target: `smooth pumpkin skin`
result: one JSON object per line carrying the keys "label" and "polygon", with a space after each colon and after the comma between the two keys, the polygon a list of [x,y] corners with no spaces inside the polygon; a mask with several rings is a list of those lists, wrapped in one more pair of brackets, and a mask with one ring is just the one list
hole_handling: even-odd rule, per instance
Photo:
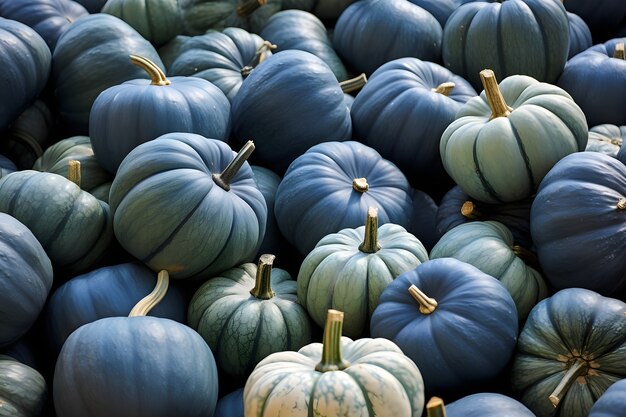
{"label": "smooth pumpkin skin", "polygon": [[268,167],[282,176],[291,163],[313,146],[326,141],[341,141],[350,140],[352,133],[352,124],[349,110],[344,101],[344,95],[333,73],[326,63],[316,56],[308,52],[299,50],[287,50],[271,55],[246,78],[232,103],[233,141],[234,146],[240,146],[252,137],[257,147],[252,159],[256,164]]}
{"label": "smooth pumpkin skin", "polygon": [[[85,324],[107,317],[127,317],[134,305],[151,292],[156,283],[156,274],[144,265],[134,261],[99,268],[74,277],[57,288],[52,294],[43,313],[45,322],[46,339],[53,355],[58,355],[65,341],[73,331]],[[187,299],[174,283],[170,283],[166,296],[159,304],[150,311],[151,316],[167,318],[182,323],[186,322]]]}
{"label": "smooth pumpkin skin", "polygon": [[77,273],[84,272],[102,260],[114,241],[111,212],[108,204],[81,190],[76,184],[57,174],[27,170],[21,170],[0,179],[0,211],[11,215],[28,227],[39,241],[56,269]]}
{"label": "smooth pumpkin skin", "polygon": [[46,43],[37,32],[25,24],[11,19],[0,17],[0,60],[3,64],[3,70],[0,74],[0,94],[3,98],[0,102],[0,131],[5,130],[34,100],[37,95],[41,93],[48,81],[51,67],[51,53]]}
{"label": "smooth pumpkin skin", "polygon": [[167,269],[172,279],[204,279],[252,259],[263,239],[267,216],[267,208],[264,197],[256,185],[249,164],[245,163],[231,182],[230,191],[226,191],[213,182],[212,175],[222,172],[235,156],[235,152],[224,142],[190,133],[173,132],[140,145],[130,152],[121,164],[112,184],[109,197],[113,215],[115,236],[124,249],[155,271]]}
{"label": "smooth pumpkin skin", "polygon": [[590,410],[588,417],[622,417],[624,414],[624,398],[626,398],[626,379],[619,380],[613,384],[599,397]]}
{"label": "smooth pumpkin skin", "polygon": [[446,413],[446,417],[499,417],[503,416],[512,417],[537,417],[528,408],[518,401],[510,397],[497,393],[478,393],[463,397],[445,406]]}
{"label": "smooth pumpkin skin", "polygon": [[[587,417],[593,404],[611,384],[625,377],[626,371],[624,356],[626,351],[626,304],[620,300],[604,297],[592,291],[579,288],[568,288],[560,291],[539,303],[531,312],[519,336],[517,352],[514,359],[511,373],[512,387],[522,402],[539,417],[548,416]],[[556,410],[548,398],[571,365],[578,358],[582,358],[592,368],[578,377],[561,398]]]}
{"label": "smooth pumpkin skin", "polygon": [[332,41],[323,22],[311,12],[300,10],[292,9],[290,10],[283,10],[271,16],[263,27],[259,35],[277,46],[276,52],[289,49],[296,49],[309,52],[319,57],[331,68],[339,82],[348,79],[348,73],[343,63],[333,48]]}
{"label": "smooth pumpkin skin", "polygon": [[355,72],[363,72],[369,75],[386,62],[403,57],[414,57],[425,61],[438,62],[441,56],[442,28],[438,21],[427,11],[407,0],[364,0],[353,3],[342,12],[334,26],[333,37],[333,46],[343,61]]}
{"label": "smooth pumpkin skin", "polygon": [[73,135],[89,135],[89,114],[92,106],[98,95],[108,88],[130,80],[148,77],[143,70],[132,64],[129,58],[130,54],[142,56],[149,59],[162,68],[162,64],[154,46],[123,20],[105,13],[96,13],[76,20],[59,38],[52,57],[52,82],[59,114],[66,127]]}
{"label": "smooth pumpkin skin", "polygon": [[615,30],[621,26],[626,15],[626,4],[618,0],[602,0],[592,3],[585,0],[565,0],[563,3],[568,11],[575,13],[585,20],[594,31],[599,30]]}
{"label": "smooth pumpkin skin", "polygon": [[347,228],[322,238],[301,264],[297,279],[298,287],[298,300],[318,325],[323,328],[328,309],[335,309],[343,312],[345,317],[342,333],[351,338],[361,337],[368,334],[370,317],[379,303],[380,294],[395,278],[403,273],[411,270],[428,259],[428,253],[420,241],[401,226],[391,223],[387,223],[378,227],[378,243],[381,248],[373,253],[361,251],[359,247],[364,241],[365,227]]}
{"label": "smooth pumpkin skin", "polygon": [[0,155],[0,178],[5,176],[12,172],[16,171],[17,169],[16,165],[8,158],[3,155]]}
{"label": "smooth pumpkin skin", "polygon": [[238,389],[227,394],[219,399],[215,410],[214,417],[244,417],[243,387]]}
{"label": "smooth pumpkin skin", "polygon": [[513,236],[510,230],[503,224],[495,221],[477,221],[458,225],[444,234],[430,252],[430,259],[449,257],[468,263],[499,280],[510,293],[516,305],[519,320],[523,322],[531,309],[541,300],[549,296],[549,290],[541,273],[526,263],[515,250]]}
{"label": "smooth pumpkin skin", "polygon": [[272,354],[259,363],[246,382],[244,389],[244,410],[247,417],[266,417],[277,416],[304,417],[312,415],[343,415],[369,417],[388,415],[398,417],[421,417],[424,404],[424,384],[418,367],[391,341],[380,338],[362,338],[355,340],[342,336],[341,341],[342,358],[351,364],[346,369],[339,371],[320,372],[314,369],[322,357],[322,343],[312,343],[295,352],[286,351]]}
{"label": "smooth pumpkin skin", "polygon": [[566,11],[561,1],[527,0],[507,0],[490,3],[480,2],[469,2],[457,8],[448,19],[443,32],[442,43],[442,58],[446,67],[468,80],[478,91],[481,87],[479,72],[486,68],[492,69],[500,79],[514,75],[526,75],[543,82],[556,83],[566,63],[569,50],[569,23]]}
{"label": "smooth pumpkin skin", "polygon": [[581,17],[574,13],[567,12],[570,32],[570,43],[568,55],[568,60],[570,59],[579,53],[584,51],[593,45],[592,34],[586,22]]}
{"label": "smooth pumpkin skin", "polygon": [[65,343],[56,364],[53,385],[53,395],[56,412],[59,417],[109,417],[113,416],[126,417],[170,417],[174,415],[182,417],[199,417],[212,416],[217,402],[218,386],[217,368],[211,351],[202,338],[189,327],[169,319],[145,316],[141,317],[116,317],[104,318],[85,325],[73,332]]}
{"label": "smooth pumpkin skin", "polygon": [[427,250],[430,251],[439,238],[436,228],[436,218],[439,206],[428,193],[414,188],[412,201],[413,209],[413,214],[408,231],[419,239]]}
{"label": "smooth pumpkin skin", "polygon": [[259,33],[269,17],[280,10],[282,5],[281,0],[269,0],[253,12],[248,16],[242,16],[238,14],[237,8],[241,5],[246,3],[246,0],[179,0],[186,34],[191,35],[199,35],[211,29],[217,30],[221,30],[228,27],[239,27],[253,33]]}
{"label": "smooth pumpkin skin", "polygon": [[[425,384],[430,390],[450,388],[494,377],[504,370],[515,350],[518,331],[518,318],[515,304],[508,291],[495,279],[471,265],[453,258],[441,258],[427,261],[399,276],[386,287],[372,316],[370,329],[372,337],[380,337],[391,340],[399,346],[406,355],[414,361],[422,373]],[[439,304],[431,314],[422,314],[419,310],[419,304],[407,290],[413,284]]]}
{"label": "smooth pumpkin skin", "polygon": [[451,14],[460,6],[469,2],[478,1],[492,2],[495,0],[408,0],[426,10],[434,16],[443,28]]}
{"label": "smooth pumpkin skin", "polygon": [[108,0],[73,0],[80,4],[84,6],[91,14],[99,13],[106,2]]}
{"label": "smooth pumpkin skin", "polygon": [[531,233],[536,246],[539,260],[546,277],[556,289],[575,287],[586,288],[608,296],[626,288],[626,260],[622,255],[626,242],[626,211],[617,207],[618,200],[626,198],[626,166],[618,160],[607,155],[596,152],[578,152],[560,160],[542,182],[531,208]]}
{"label": "smooth pumpkin skin", "polygon": [[6,358],[0,356],[0,416],[5,417],[38,417],[42,415],[48,400],[48,391],[46,382],[42,375],[36,370],[20,362]]}
{"label": "smooth pumpkin skin", "polygon": [[104,5],[101,12],[113,15],[123,20],[140,33],[144,38],[148,40],[157,47],[163,45],[176,36],[182,34],[184,29],[181,12],[178,0],[108,0]]}
{"label": "smooth pumpkin skin", "polygon": [[174,60],[182,50],[184,43],[193,37],[185,35],[178,35],[168,42],[157,49],[157,51],[166,70],[167,74],[169,70],[171,65]]}
{"label": "smooth pumpkin skin", "polygon": [[[445,130],[441,137],[440,152],[444,167],[452,179],[472,198],[484,203],[500,203],[521,200],[534,194],[544,176],[559,160],[569,154],[584,150],[588,139],[588,129],[584,113],[567,92],[556,86],[522,75],[512,75],[498,83],[504,100],[512,110],[507,117],[497,117],[490,120],[492,113],[484,91],[478,96],[467,101],[457,114],[455,120]],[[500,163],[503,159],[509,161],[505,166]]]}
{"label": "smooth pumpkin skin", "polygon": [[[378,209],[379,224],[392,223],[408,228],[412,213],[411,196],[411,188],[406,178],[396,166],[384,159],[374,149],[355,141],[327,142],[314,146],[293,162],[284,176],[277,190],[275,205],[275,215],[282,234],[305,257],[325,235],[347,228],[355,228],[363,224],[369,207],[374,207]],[[355,178],[366,178],[369,186],[367,192],[359,192],[354,189],[352,183]]]}
{"label": "smooth pumpkin skin", "polygon": [[[585,150],[603,153],[614,157],[618,157],[626,136],[626,126],[618,126],[610,124],[602,124],[590,128],[589,131],[588,143]],[[623,161],[625,159],[619,159]]]}
{"label": "smooth pumpkin skin", "polygon": [[26,226],[15,218],[5,213],[0,213],[0,347],[4,347],[16,341],[27,332],[37,319],[44,305],[53,282],[53,271],[51,262],[44,249],[35,236]]}
{"label": "smooth pumpkin skin", "polygon": [[[209,81],[222,90],[231,103],[239,90],[245,77],[242,73],[243,68],[254,63],[258,49],[263,45],[264,39],[260,36],[237,27],[229,27],[219,31],[212,30],[203,34],[190,37],[180,44],[174,58],[168,68],[168,75],[177,76],[192,76],[202,78]],[[271,55],[271,51],[267,51],[266,55]]]}

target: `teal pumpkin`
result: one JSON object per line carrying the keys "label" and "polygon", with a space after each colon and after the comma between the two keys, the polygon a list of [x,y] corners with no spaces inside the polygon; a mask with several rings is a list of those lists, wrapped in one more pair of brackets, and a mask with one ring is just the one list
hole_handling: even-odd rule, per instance
{"label": "teal pumpkin", "polygon": [[329,310],[322,343],[312,343],[295,352],[289,351],[274,353],[259,363],[247,380],[244,389],[244,410],[247,417],[264,417],[286,415],[294,417],[323,416],[354,416],[373,417],[378,416],[421,417],[424,406],[424,386],[419,368],[392,342],[385,339],[363,338],[356,340],[341,336],[343,316],[341,311]]}
{"label": "teal pumpkin", "polygon": [[0,415],[8,417],[38,417],[42,416],[48,401],[48,391],[46,382],[43,376],[36,370],[24,364],[7,357],[0,356]]}
{"label": "teal pumpkin", "polygon": [[589,128],[588,144],[585,150],[603,153],[616,158],[624,142],[624,138],[626,137],[626,126],[618,126],[610,124],[602,124]]}
{"label": "teal pumpkin", "polygon": [[281,0],[179,0],[185,31],[188,35],[199,35],[211,29],[221,30],[227,27],[240,27],[250,32],[259,33],[261,29],[269,17],[281,9]]}
{"label": "teal pumpkin", "polygon": [[228,270],[204,283],[195,293],[188,307],[188,324],[204,338],[214,354],[218,365],[227,374],[237,376],[247,376],[262,359],[273,353],[288,350],[296,350],[311,342],[311,331],[310,320],[305,309],[296,302],[296,283],[286,271],[272,266],[274,255],[261,255],[258,265],[247,263]]}
{"label": "teal pumpkin", "polygon": [[588,139],[588,128],[583,112],[567,93],[559,87],[522,75],[515,75],[505,78],[498,87],[493,71],[483,69],[481,76],[485,89],[480,96],[468,100],[457,114],[455,119],[443,132],[440,143],[440,153],[445,169],[450,176],[470,197],[485,203],[497,203],[517,201],[533,195],[547,172],[562,158],[572,153],[584,150]]}

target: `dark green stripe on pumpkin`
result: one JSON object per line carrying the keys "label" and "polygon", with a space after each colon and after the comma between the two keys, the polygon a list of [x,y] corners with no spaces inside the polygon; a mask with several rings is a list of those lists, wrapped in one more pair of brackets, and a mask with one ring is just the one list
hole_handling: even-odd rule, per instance
{"label": "dark green stripe on pumpkin", "polygon": [[529,158],[526,151],[522,140],[517,130],[513,124],[511,124],[511,129],[518,145],[519,151],[523,159],[526,171],[529,184],[531,190],[535,190],[536,186],[532,172],[532,168],[531,167]]}
{"label": "dark green stripe on pumpkin", "polygon": [[473,144],[473,159],[475,167],[475,171],[482,185],[484,190],[489,194],[491,198],[498,202],[502,202],[495,190],[487,180],[484,176],[480,168],[480,163],[479,163],[477,147],[480,137],[480,132]]}

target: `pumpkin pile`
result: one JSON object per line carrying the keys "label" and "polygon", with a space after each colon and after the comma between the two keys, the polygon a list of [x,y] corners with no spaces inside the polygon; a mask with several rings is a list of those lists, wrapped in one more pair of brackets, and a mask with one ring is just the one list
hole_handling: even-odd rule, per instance
{"label": "pumpkin pile", "polygon": [[0,417],[231,417],[322,416],[435,417],[623,417],[626,400],[626,94],[626,2],[620,0],[211,0],[0,0]]}

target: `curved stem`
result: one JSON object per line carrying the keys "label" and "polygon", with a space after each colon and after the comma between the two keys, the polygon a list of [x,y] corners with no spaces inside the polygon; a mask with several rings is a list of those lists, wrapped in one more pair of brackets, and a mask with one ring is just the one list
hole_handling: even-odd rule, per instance
{"label": "curved stem", "polygon": [[588,366],[587,361],[582,359],[578,358],[570,366],[560,382],[549,397],[550,401],[555,408],[559,405],[561,399],[567,392],[567,391],[579,376],[586,374],[588,370]]}
{"label": "curved stem", "polygon": [[326,322],[323,335],[323,339],[322,356],[320,362],[316,365],[315,370],[319,372],[324,372],[342,370],[348,367],[349,363],[342,358],[341,345],[341,337],[344,313],[338,310],[328,309]]}
{"label": "curved stem", "polygon": [[130,55],[130,59],[133,64],[139,67],[145,71],[149,75],[151,79],[151,85],[163,86],[171,84],[160,67],[148,59],[140,56],[134,55]]}
{"label": "curved stem", "polygon": [[461,208],[461,214],[465,217],[471,220],[477,220],[483,218],[483,214],[474,202],[468,200],[464,202]]}
{"label": "curved stem", "polygon": [[358,90],[365,86],[367,82],[367,77],[365,73],[363,73],[358,76],[353,78],[342,81],[339,84],[341,88],[344,93],[350,93]]}
{"label": "curved stem", "polygon": [[265,300],[270,299],[275,295],[271,288],[271,283],[272,265],[276,255],[268,254],[264,254],[260,256],[255,279],[255,287],[249,292],[257,298]]}
{"label": "curved stem", "polygon": [[624,43],[618,43],[615,45],[615,49],[613,54],[613,58],[625,60],[626,58]]}
{"label": "curved stem", "polygon": [[521,246],[517,245],[513,245],[511,248],[514,254],[522,260],[525,264],[537,269],[539,265],[539,263],[537,255],[531,251]]}
{"label": "curved stem", "polygon": [[152,292],[142,299],[134,306],[129,315],[129,317],[146,316],[150,311],[153,308],[165,297],[169,284],[169,273],[165,270],[161,270],[158,274],[157,279],[157,283]]}
{"label": "curved stem", "polygon": [[230,183],[242,166],[247,160],[255,148],[253,141],[250,140],[244,145],[234,158],[221,173],[211,175],[215,183],[226,191],[230,191]]}
{"label": "curved stem", "polygon": [[236,7],[236,11],[237,15],[243,18],[250,16],[255,10],[262,6],[266,4],[266,0],[246,0],[245,2]]}
{"label": "curved stem", "polygon": [[433,92],[445,95],[445,96],[449,96],[449,95],[452,91],[456,85],[452,82],[446,82],[441,84],[435,88],[432,89]]}
{"label": "curved stem", "polygon": [[253,59],[245,66],[239,71],[244,79],[251,73],[254,68],[262,63],[271,55],[271,51],[277,49],[277,46],[268,41],[264,41],[257,50]]}
{"label": "curved stem", "polygon": [[365,223],[364,239],[359,248],[360,252],[371,253],[375,253],[382,248],[378,242],[378,209],[374,207],[369,207]]}
{"label": "curved stem", "polygon": [[432,313],[435,311],[438,304],[436,300],[429,297],[425,294],[418,288],[414,285],[411,285],[408,290],[412,297],[417,301],[419,305],[419,309],[420,313],[427,315]]}
{"label": "curved stem", "polygon": [[488,68],[480,72],[480,76],[488,103],[492,113],[490,120],[499,117],[506,117],[511,113],[512,109],[508,106],[503,97],[499,88],[494,72]]}
{"label": "curved stem", "polygon": [[80,161],[76,160],[68,160],[68,171],[67,178],[74,183],[80,188],[81,186],[81,165]]}
{"label": "curved stem", "polygon": [[352,182],[352,186],[354,190],[361,193],[366,192],[369,188],[366,178],[354,178]]}
{"label": "curved stem", "polygon": [[446,417],[446,413],[444,403],[442,399],[438,397],[432,397],[428,402],[426,406],[427,413],[427,417]]}
{"label": "curved stem", "polygon": [[617,209],[620,210],[625,210],[626,208],[626,198],[620,198],[617,203],[616,206]]}

